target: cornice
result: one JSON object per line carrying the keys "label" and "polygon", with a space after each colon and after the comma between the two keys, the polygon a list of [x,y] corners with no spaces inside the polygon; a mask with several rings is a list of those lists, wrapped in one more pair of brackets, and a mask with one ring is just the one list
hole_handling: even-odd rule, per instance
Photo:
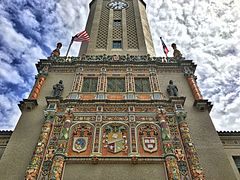
{"label": "cornice", "polygon": [[107,55],[103,54],[105,55],[86,55],[79,57],[49,57],[46,59],[40,59],[40,60],[36,65],[38,72],[41,72],[44,67],[49,67],[52,69],[56,69],[61,68],[68,69],[69,72],[74,71],[77,67],[82,66],[82,67],[87,66],[106,66],[106,65],[114,67],[115,66],[124,66],[128,67],[131,66],[144,67],[149,66],[158,68],[161,70],[178,70],[184,72],[185,72],[186,67],[190,67],[188,68],[191,69],[191,72],[193,75],[196,69],[196,64],[191,60],[186,60],[183,58],[180,60],[176,61],[174,58],[170,57],[166,58],[162,57],[150,57],[149,55],[143,56],[131,56],[133,55],[120,56],[112,55],[114,56]]}
{"label": "cornice", "polygon": [[240,131],[217,131],[218,135],[221,136],[240,136]]}
{"label": "cornice", "polygon": [[0,130],[0,135],[10,135],[14,132],[12,130]]}

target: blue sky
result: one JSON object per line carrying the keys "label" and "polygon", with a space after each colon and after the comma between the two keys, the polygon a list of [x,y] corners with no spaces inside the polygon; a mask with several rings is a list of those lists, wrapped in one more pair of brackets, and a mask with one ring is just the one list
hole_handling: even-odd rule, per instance
{"label": "blue sky", "polygon": [[[211,116],[215,125],[218,130],[240,130],[240,30],[240,2],[233,0],[194,0],[189,2],[189,0],[174,0],[170,1],[158,0],[145,0],[147,7],[147,11],[157,56],[164,56],[159,37],[162,36],[172,55],[170,44],[175,42],[183,54],[188,59],[192,59],[198,66],[196,73],[198,77],[198,83],[205,99],[207,98],[214,103],[214,108],[212,109]],[[55,47],[56,42],[60,41],[63,43],[62,54],[65,53],[69,42],[72,35],[84,29],[89,11],[88,6],[90,0],[25,0],[2,0],[0,3],[0,129],[14,129],[20,115],[20,111],[17,105],[23,98],[27,98],[34,82],[34,77],[37,73],[35,63],[42,58],[46,58]],[[74,43],[69,56],[76,56],[79,48],[79,44]]]}

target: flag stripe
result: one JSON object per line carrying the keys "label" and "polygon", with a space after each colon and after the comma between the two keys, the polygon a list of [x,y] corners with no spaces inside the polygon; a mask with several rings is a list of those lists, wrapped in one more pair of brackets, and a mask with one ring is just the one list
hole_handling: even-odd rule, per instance
{"label": "flag stripe", "polygon": [[163,50],[166,55],[166,57],[169,51],[166,45],[162,39],[160,36],[160,38],[162,43],[163,49]]}
{"label": "flag stripe", "polygon": [[85,41],[89,41],[90,39],[90,38],[87,32],[85,31],[81,31],[83,32],[77,33],[74,37],[73,35],[73,39],[71,40],[79,42]]}

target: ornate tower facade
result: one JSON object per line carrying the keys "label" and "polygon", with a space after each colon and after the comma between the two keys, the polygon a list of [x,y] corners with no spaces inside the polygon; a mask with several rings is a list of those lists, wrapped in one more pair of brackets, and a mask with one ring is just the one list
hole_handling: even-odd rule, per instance
{"label": "ornate tower facade", "polygon": [[167,179],[171,180],[186,179],[205,179],[232,180],[236,179],[230,164],[226,156],[220,140],[209,116],[211,105],[208,101],[203,99],[196,83],[195,70],[196,66],[191,60],[156,57],[145,11],[145,4],[143,0],[93,0],[90,4],[90,13],[86,29],[90,36],[90,42],[82,44],[78,57],[50,57],[46,59],[41,59],[37,65],[38,73],[34,87],[28,98],[23,100],[19,105],[22,115],[4,153],[0,162],[0,178],[7,179],[34,179],[38,180],[47,179],[56,180],[65,179],[114,179],[118,180],[127,179]]}
{"label": "ornate tower facade", "polygon": [[93,55],[105,54],[112,55],[124,55],[128,54],[135,55],[144,55],[149,54],[154,57],[155,53],[152,40],[146,13],[145,9],[146,5],[145,5],[144,1],[133,0],[119,1],[100,0],[96,1],[92,1],[90,4],[90,12],[86,28],[91,38],[89,43],[81,45],[80,55],[86,54]]}

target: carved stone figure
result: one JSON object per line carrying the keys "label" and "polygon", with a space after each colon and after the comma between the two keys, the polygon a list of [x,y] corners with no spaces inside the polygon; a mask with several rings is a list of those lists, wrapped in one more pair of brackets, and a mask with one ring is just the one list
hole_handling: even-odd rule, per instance
{"label": "carved stone figure", "polygon": [[181,53],[177,48],[176,44],[174,43],[171,45],[174,51],[173,53],[173,57],[177,60],[181,59],[182,58],[182,54]]}
{"label": "carved stone figure", "polygon": [[59,83],[53,86],[53,96],[56,97],[60,97],[62,94],[62,92],[64,88],[63,81],[61,80],[60,79]]}
{"label": "carved stone figure", "polygon": [[52,57],[59,57],[60,55],[60,50],[62,46],[62,43],[58,42],[57,45],[56,49],[52,51],[51,56]]}
{"label": "carved stone figure", "polygon": [[63,139],[67,140],[69,137],[68,132],[70,128],[71,124],[71,121],[70,120],[66,120],[63,127],[61,134],[60,138],[61,136],[61,139]]}
{"label": "carved stone figure", "polygon": [[170,79],[169,84],[167,88],[167,91],[170,97],[171,96],[178,96],[178,89],[176,85],[174,85],[172,79],[171,81]]}

